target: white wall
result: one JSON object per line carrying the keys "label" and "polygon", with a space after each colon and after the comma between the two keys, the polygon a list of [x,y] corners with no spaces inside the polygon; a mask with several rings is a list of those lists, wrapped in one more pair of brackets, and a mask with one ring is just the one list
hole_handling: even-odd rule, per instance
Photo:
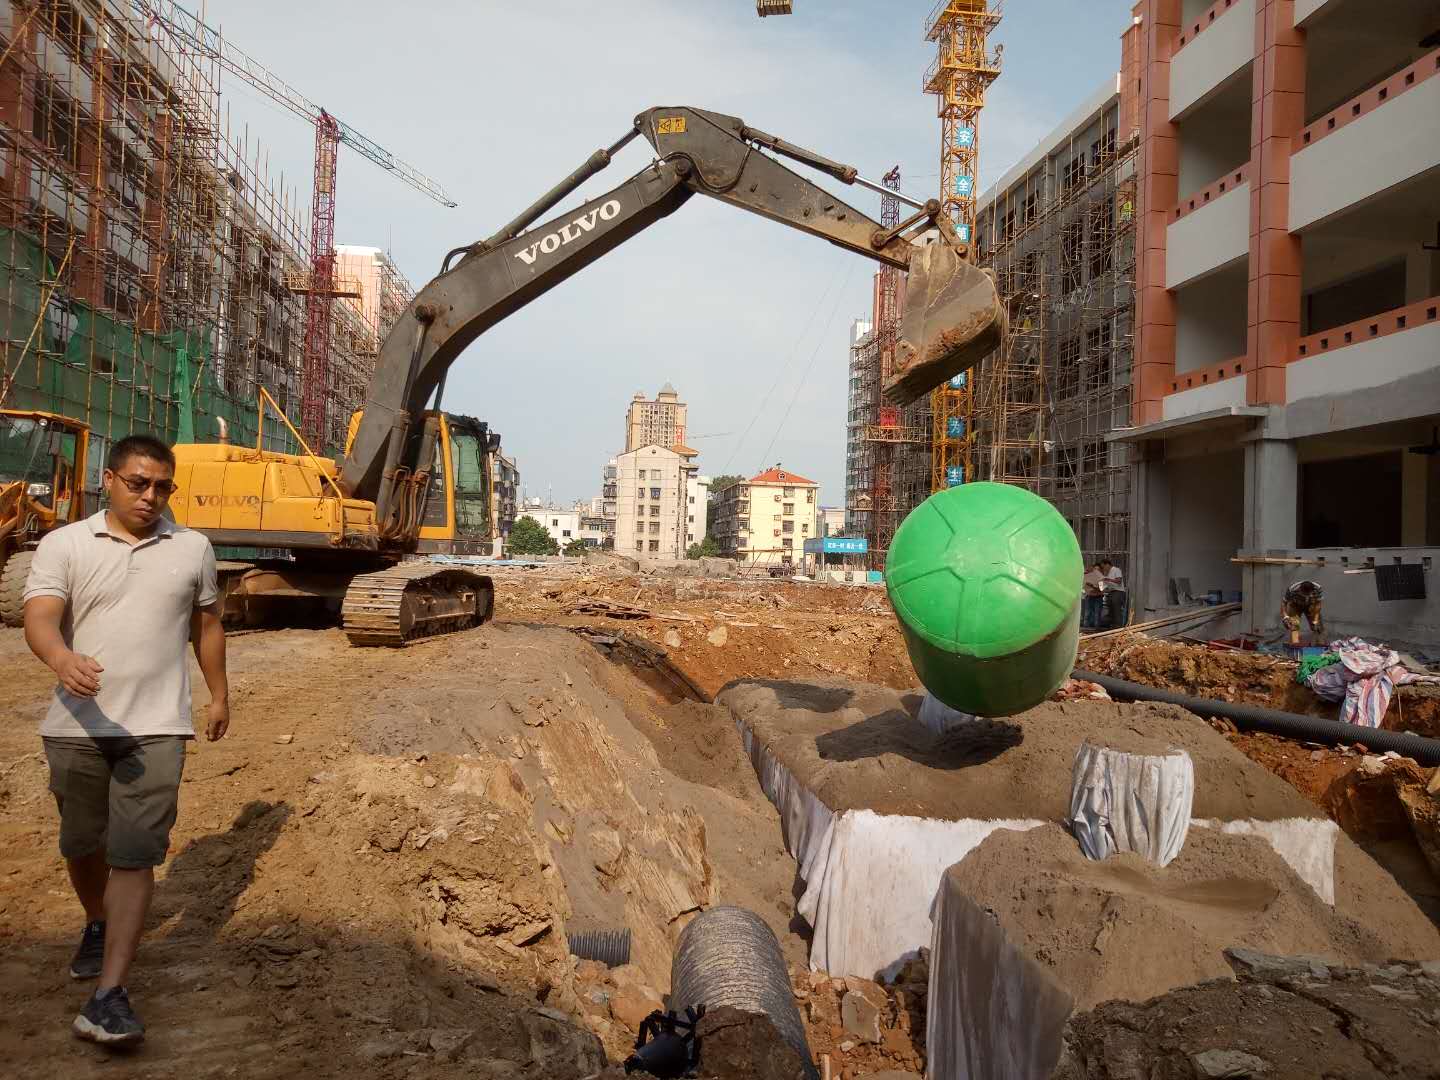
{"label": "white wall", "polygon": [[1175,55],[1170,66],[1170,119],[1175,120],[1200,103],[1253,58],[1255,39],[1255,0],[1239,0]]}
{"label": "white wall", "polygon": [[1194,282],[1176,292],[1176,373],[1183,374],[1243,355],[1247,346],[1247,269],[1242,265]]}
{"label": "white wall", "polygon": [[1249,233],[1249,183],[1245,182],[1171,224],[1167,227],[1166,268],[1166,287],[1173,289],[1248,257]]}
{"label": "white wall", "polygon": [[692,476],[687,481],[685,516],[685,547],[703,541],[708,528],[708,497],[710,486],[710,477]]}
{"label": "white wall", "polygon": [[[1287,367],[1287,400],[1292,403],[1306,398],[1355,394],[1374,389],[1390,382],[1440,367],[1440,320],[1411,329],[1346,346],[1290,363]],[[1400,420],[1435,412],[1440,405],[1437,401],[1414,400],[1412,412],[1388,415],[1386,420]]]}
{"label": "white wall", "polygon": [[1433,77],[1294,154],[1291,165],[1290,228],[1297,232],[1431,169],[1440,168],[1440,78]]}
{"label": "white wall", "polygon": [[1245,379],[1243,374],[1167,395],[1162,401],[1162,419],[1172,420],[1207,412],[1217,409],[1245,405]]}

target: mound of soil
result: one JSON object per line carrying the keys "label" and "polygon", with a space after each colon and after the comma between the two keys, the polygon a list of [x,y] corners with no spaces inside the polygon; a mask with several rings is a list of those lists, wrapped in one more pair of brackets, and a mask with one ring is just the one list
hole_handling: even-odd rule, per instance
{"label": "mound of soil", "polygon": [[1142,1062],[1145,1076],[1166,1078],[1262,1076],[1267,1080],[1311,1080],[1316,1077],[1344,1077],[1358,1080],[1435,1075],[1434,1047],[1440,1043],[1440,968],[1427,964],[1428,971],[1409,965],[1339,967],[1296,958],[1250,957],[1233,964],[1240,981],[1214,981],[1181,989],[1141,1004],[1112,1002],[1072,1017],[1066,1029],[1063,1054],[1053,1080],[1131,1080]]}
{"label": "mound of soil", "polygon": [[1342,964],[1393,957],[1427,959],[1440,953],[1440,936],[1373,864],[1368,871],[1375,898],[1390,893],[1386,919],[1375,919],[1375,909],[1324,904],[1265,841],[1192,827],[1182,853],[1164,869],[1128,852],[1097,863],[1084,857],[1074,839],[1058,824],[1021,832],[999,829],[947,873],[946,884],[993,914],[1011,942],[1042,964],[1082,1010],[1109,999],[1140,1001],[1184,985],[1230,974],[1222,951],[1236,945],[1273,953],[1317,955]]}
{"label": "mound of soil", "polygon": [[1082,740],[1143,748],[1155,753],[1178,747],[1188,752],[1194,762],[1196,788],[1193,812],[1197,818],[1273,820],[1324,816],[1291,787],[1248,759],[1209,726],[1178,707],[1152,703],[1127,704],[1089,700],[1047,702],[1017,716],[1001,720],[981,720],[935,735],[915,720],[920,697],[862,683],[834,680],[812,683],[746,680],[729,688],[718,698],[802,783],[833,810],[869,808],[879,813],[946,819],[1035,818],[1058,821],[1068,812],[1073,759]]}
{"label": "mound of soil", "polygon": [[[1296,664],[1281,658],[1255,652],[1213,649],[1202,646],[1158,640],[1137,633],[1081,643],[1077,667],[1159,688],[1215,700],[1253,704],[1299,714],[1338,719],[1340,705],[1319,699],[1311,690],[1295,682]],[[1440,687],[1422,684],[1398,687],[1381,725],[1386,729],[1412,731],[1430,737],[1440,737]]]}

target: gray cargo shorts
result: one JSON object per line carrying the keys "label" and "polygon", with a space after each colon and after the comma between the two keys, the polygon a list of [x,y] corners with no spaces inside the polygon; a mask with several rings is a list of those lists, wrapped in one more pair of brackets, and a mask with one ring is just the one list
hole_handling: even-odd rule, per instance
{"label": "gray cargo shorts", "polygon": [[43,743],[50,770],[50,787],[60,811],[59,848],[66,859],[83,858],[104,848],[109,866],[124,869],[150,868],[163,862],[168,849],[170,833],[177,816],[179,790],[189,737],[175,735],[101,737],[43,737]]}

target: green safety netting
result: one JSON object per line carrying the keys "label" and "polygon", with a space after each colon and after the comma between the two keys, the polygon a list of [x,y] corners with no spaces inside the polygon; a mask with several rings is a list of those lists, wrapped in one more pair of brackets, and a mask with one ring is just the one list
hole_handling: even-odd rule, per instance
{"label": "green safety netting", "polygon": [[[168,332],[145,332],[120,317],[55,291],[42,320],[41,307],[58,268],[33,238],[14,230],[0,229],[0,340],[6,341],[4,382],[10,387],[5,406],[43,409],[86,421],[96,435],[112,440],[137,431],[150,431],[172,442],[215,439],[217,417],[225,419],[233,442],[253,444],[258,429],[255,401],[239,399],[220,383],[213,360],[217,329],[213,322]],[[266,425],[266,448],[285,451],[299,450],[293,435],[272,415]]]}

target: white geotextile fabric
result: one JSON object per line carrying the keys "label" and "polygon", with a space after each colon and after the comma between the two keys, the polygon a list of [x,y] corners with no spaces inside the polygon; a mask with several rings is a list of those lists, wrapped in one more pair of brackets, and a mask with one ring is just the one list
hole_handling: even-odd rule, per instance
{"label": "white geotextile fabric", "polygon": [[1064,1025],[1072,1010],[1073,1000],[1042,964],[1011,942],[993,915],[971,900],[956,872],[943,875],[934,901],[927,1017],[927,1075],[934,1080],[1041,1080],[1050,1076],[1059,1056]]}
{"label": "white geotextile fabric", "polygon": [[851,810],[835,815],[829,828],[801,862],[801,873],[807,887],[796,908],[813,928],[810,967],[837,976],[852,975],[867,979],[890,978],[932,938],[930,910],[944,871],[961,860],[996,829],[1026,830],[1045,824],[1039,820],[949,821],[877,814],[869,810]]}
{"label": "white geotextile fabric", "polygon": [[[1028,829],[1044,823],[1038,820],[954,821],[880,815],[868,810],[835,813],[756,740],[749,726],[737,717],[737,728],[762,788],[780,815],[786,848],[797,863],[806,889],[796,908],[813,928],[810,969],[871,979],[880,971],[892,972],[932,940],[930,909],[944,871],[960,860],[997,828]],[[1294,819],[1282,822],[1239,821],[1225,822],[1196,821],[1191,824],[1263,837],[1322,898],[1333,905],[1335,824],[1327,820]]]}
{"label": "white geotextile fabric", "polygon": [[917,718],[920,724],[934,734],[943,734],[953,728],[974,722],[976,718],[973,714],[958,711],[945,704],[926,691],[924,694]]}
{"label": "white geotextile fabric", "polygon": [[1282,859],[1309,885],[1324,902],[1333,906],[1335,890],[1334,874],[1336,838],[1340,827],[1333,821],[1326,819],[1292,818],[1270,821],[1248,819],[1225,821],[1196,819],[1193,825],[1217,830],[1230,835],[1254,835],[1266,840]]}
{"label": "white geotextile fabric", "polygon": [[1194,772],[1192,759],[1183,749],[1163,755],[1143,755],[1127,753],[1085,741],[1077,750],[1072,769],[1072,791],[1067,824],[1087,858],[1102,860],[1120,852],[1135,852],[1161,867],[1167,865],[1180,853],[1188,831],[1194,795]]}
{"label": "white geotextile fabric", "polygon": [[763,746],[743,720],[736,724],[762,788],[779,812],[785,842],[807,887],[796,908],[814,929],[809,962],[812,970],[873,979],[878,971],[892,974],[931,940],[929,911],[942,874],[997,828],[1028,829],[1044,823],[1037,821],[950,821],[882,815],[866,810],[834,813]]}

